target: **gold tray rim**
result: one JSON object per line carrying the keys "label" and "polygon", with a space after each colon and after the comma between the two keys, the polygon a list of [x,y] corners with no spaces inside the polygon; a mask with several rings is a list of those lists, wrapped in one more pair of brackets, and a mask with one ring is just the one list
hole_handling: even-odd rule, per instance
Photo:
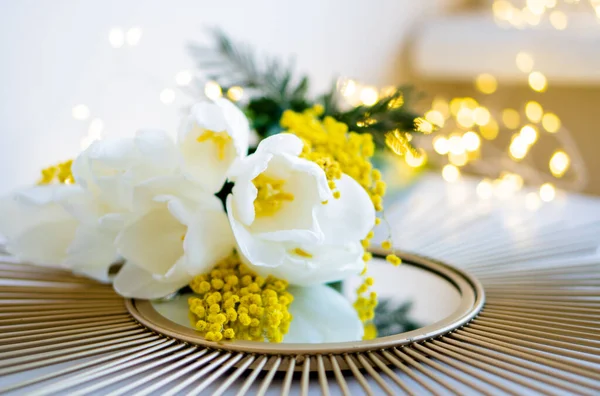
{"label": "gold tray rim", "polygon": [[[203,346],[218,350],[274,355],[314,355],[350,353],[389,348],[406,345],[434,338],[453,331],[470,322],[481,310],[485,302],[485,295],[483,287],[477,278],[465,271],[445,263],[425,257],[407,253],[397,253],[403,261],[403,265],[412,265],[426,270],[444,279],[457,289],[461,297],[459,305],[455,311],[446,317],[432,324],[411,331],[374,339],[350,342],[310,344],[266,343],[238,340],[222,342],[214,342],[205,340],[194,330],[175,323],[158,313],[149,300],[131,299],[126,299],[125,304],[128,311],[138,322],[154,332],[192,344]],[[373,251],[374,256],[380,258],[384,257],[381,252]]]}

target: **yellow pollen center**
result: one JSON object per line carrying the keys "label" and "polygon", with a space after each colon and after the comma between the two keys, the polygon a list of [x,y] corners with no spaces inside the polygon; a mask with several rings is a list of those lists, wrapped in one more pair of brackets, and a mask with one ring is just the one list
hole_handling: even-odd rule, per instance
{"label": "yellow pollen center", "polygon": [[232,138],[225,131],[221,132],[217,132],[209,130],[207,130],[199,136],[196,140],[201,143],[211,140],[217,147],[217,151],[219,160],[223,160],[225,156],[225,149],[228,143],[232,141]]}
{"label": "yellow pollen center", "polygon": [[257,217],[269,216],[275,214],[283,205],[287,201],[293,201],[295,195],[285,192],[283,189],[285,181],[272,178],[262,174],[261,174],[251,181],[258,190],[257,196],[254,202],[254,208]]}
{"label": "yellow pollen center", "polygon": [[296,248],[292,250],[292,253],[305,258],[312,258],[313,256],[313,255],[300,248]]}

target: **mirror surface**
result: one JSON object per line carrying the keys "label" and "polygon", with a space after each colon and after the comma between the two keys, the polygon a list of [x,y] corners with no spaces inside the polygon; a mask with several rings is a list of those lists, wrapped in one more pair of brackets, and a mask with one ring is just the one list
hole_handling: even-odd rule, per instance
{"label": "mirror surface", "polygon": [[[294,301],[290,307],[290,312],[293,316],[289,331],[284,338],[283,343],[316,343],[358,341],[362,339],[366,328],[367,334],[371,334],[374,326],[377,330],[377,337],[388,336],[414,330],[437,322],[449,316],[459,307],[461,296],[456,287],[446,279],[435,273],[407,262],[396,267],[379,258],[374,258],[369,265],[369,275],[375,280],[372,289],[377,292],[379,301],[375,317],[370,326],[365,326],[360,322],[352,305],[356,297],[355,291],[362,281],[359,277],[346,280],[341,284],[341,292],[324,285],[307,288],[290,287],[289,291],[294,295]],[[177,324],[192,328],[188,314],[188,306],[187,299],[191,294],[182,294],[168,301],[158,301],[151,303],[158,313]]]}

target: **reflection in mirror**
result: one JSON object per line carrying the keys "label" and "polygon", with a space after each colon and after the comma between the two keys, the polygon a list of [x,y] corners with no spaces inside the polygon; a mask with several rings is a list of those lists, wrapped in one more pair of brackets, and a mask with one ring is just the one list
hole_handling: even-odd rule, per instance
{"label": "reflection in mirror", "polygon": [[[352,305],[355,298],[355,291],[361,282],[360,278],[350,279],[335,287],[320,285],[307,288],[299,288],[289,287],[294,299],[289,309],[293,316],[288,333],[283,338],[283,343],[324,343],[358,341],[364,338],[382,337],[402,333],[435,323],[451,315],[460,305],[460,295],[457,289],[446,279],[430,271],[407,262],[398,267],[391,266],[382,259],[374,258],[369,267],[369,273],[375,279],[374,290],[378,293],[379,303],[374,321],[363,327]],[[159,314],[180,325],[192,328],[189,315],[187,298],[193,294],[182,294],[165,301],[153,301],[153,307]]]}

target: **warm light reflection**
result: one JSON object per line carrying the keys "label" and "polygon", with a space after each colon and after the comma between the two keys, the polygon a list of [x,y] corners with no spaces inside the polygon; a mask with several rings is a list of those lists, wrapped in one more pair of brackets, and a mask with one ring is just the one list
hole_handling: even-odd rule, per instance
{"label": "warm light reflection", "polygon": [[443,127],[445,122],[445,119],[442,113],[436,110],[431,110],[426,113],[425,114],[425,119],[438,127]]}
{"label": "warm light reflection", "polygon": [[481,144],[481,140],[478,134],[472,131],[467,131],[462,137],[462,141],[464,148],[468,151],[474,151],[478,150]]}
{"label": "warm light reflection", "polygon": [[457,115],[456,118],[457,123],[461,126],[465,128],[469,128],[473,127],[475,123],[473,115],[473,113],[469,108],[465,107],[464,107],[459,110]]}
{"label": "warm light reflection", "polygon": [[539,192],[539,194],[542,201],[546,202],[550,202],[554,199],[556,195],[556,191],[554,185],[550,183],[545,183],[540,187]]}
{"label": "warm light reflection", "polygon": [[514,109],[509,108],[502,110],[502,120],[505,126],[510,129],[517,129],[520,124],[520,115],[518,111]]}
{"label": "warm light reflection", "polygon": [[542,203],[538,194],[534,192],[532,192],[525,195],[525,205],[526,209],[530,211],[534,211],[538,210],[541,206]]}
{"label": "warm light reflection", "polygon": [[243,88],[239,86],[233,86],[227,90],[227,97],[231,100],[235,102],[238,101],[242,98],[243,94]]}
{"label": "warm light reflection", "polygon": [[477,125],[481,126],[485,125],[489,122],[491,117],[490,113],[488,109],[484,107],[478,107],[473,111],[472,116],[474,121]]}
{"label": "warm light reflection", "polygon": [[541,121],[543,114],[543,109],[541,105],[537,102],[535,101],[530,101],[526,103],[525,110],[526,115],[528,119],[532,122],[537,123]]}
{"label": "warm light reflection", "polygon": [[521,72],[527,73],[531,72],[534,66],[534,62],[533,58],[530,53],[524,52],[522,51],[517,54],[516,59],[516,64],[518,68]]}
{"label": "warm light reflection", "polygon": [[458,180],[460,176],[460,171],[456,166],[449,164],[448,164],[443,167],[442,172],[442,177],[448,182],[454,182]]}
{"label": "warm light reflection", "polygon": [[416,168],[421,166],[425,164],[427,157],[426,153],[423,149],[419,149],[419,151],[418,155],[413,155],[412,151],[407,151],[404,158],[405,158],[405,162],[411,167]]}
{"label": "warm light reflection", "polygon": [[538,137],[538,132],[536,128],[532,125],[525,125],[520,131],[520,135],[525,143],[529,145],[531,145],[537,141]]}
{"label": "warm light reflection", "polygon": [[494,140],[498,135],[499,131],[499,127],[497,122],[493,119],[491,119],[489,123],[487,125],[481,126],[480,125],[479,131],[482,137],[488,140]]}
{"label": "warm light reflection", "polygon": [[433,138],[433,147],[436,152],[441,155],[444,155],[448,153],[449,149],[448,139],[444,136],[439,135]]}
{"label": "warm light reflection", "polygon": [[567,16],[564,12],[557,10],[551,12],[549,16],[549,20],[553,27],[558,30],[563,30],[567,28],[568,24],[568,20]]}
{"label": "warm light reflection", "polygon": [[557,150],[552,156],[549,163],[549,167],[551,172],[554,176],[558,178],[563,176],[568,169],[570,165],[570,158],[567,153],[561,150]]}
{"label": "warm light reflection", "polygon": [[477,76],[475,81],[475,85],[478,90],[485,94],[491,94],[495,92],[497,88],[497,81],[494,76],[490,74],[485,73]]}
{"label": "warm light reflection", "polygon": [[547,87],[547,81],[546,77],[540,72],[536,71],[529,74],[529,76],[528,81],[531,88],[532,89],[537,92],[542,92],[546,91]]}
{"label": "warm light reflection", "polygon": [[204,92],[207,98],[214,100],[222,96],[222,89],[220,85],[215,81],[207,81],[204,88]]}
{"label": "warm light reflection", "polygon": [[476,192],[478,196],[482,199],[490,199],[493,195],[493,189],[491,181],[488,179],[484,179],[480,182],[479,182],[476,188]]}
{"label": "warm light reflection", "polygon": [[559,130],[561,126],[561,122],[559,118],[556,114],[552,113],[547,113],[543,115],[542,120],[542,125],[547,132],[551,133],[555,133]]}
{"label": "warm light reflection", "polygon": [[512,158],[516,160],[522,160],[526,156],[529,149],[529,144],[524,140],[522,136],[517,135],[512,141],[509,147],[509,153]]}
{"label": "warm light reflection", "polygon": [[450,116],[450,109],[449,104],[446,100],[442,98],[437,97],[433,100],[432,105],[432,110],[434,110],[438,112],[446,119]]}
{"label": "warm light reflection", "polygon": [[448,151],[453,154],[458,155],[464,153],[465,150],[462,139],[462,136],[459,134],[453,133],[448,140]]}
{"label": "warm light reflection", "polygon": [[371,106],[372,105],[376,103],[379,97],[377,89],[373,87],[364,87],[361,92],[360,95],[360,99],[363,105]]}

